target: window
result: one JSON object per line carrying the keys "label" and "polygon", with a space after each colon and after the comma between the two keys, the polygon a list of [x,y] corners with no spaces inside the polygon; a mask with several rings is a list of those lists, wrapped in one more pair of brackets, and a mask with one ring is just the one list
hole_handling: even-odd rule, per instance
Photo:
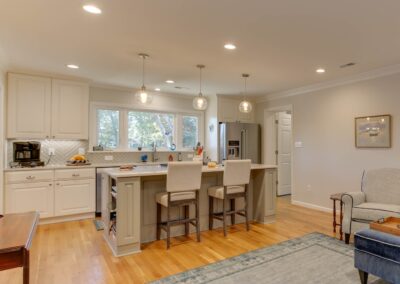
{"label": "window", "polygon": [[97,109],[97,139],[96,144],[102,146],[107,149],[114,149],[119,147],[119,111],[117,110]]}
{"label": "window", "polygon": [[164,113],[144,112],[128,111],[128,148],[136,148],[140,146],[146,148],[151,148],[154,142],[156,143],[157,147],[167,148],[169,149],[174,142],[174,133],[175,115]]}
{"label": "window", "polygon": [[105,150],[136,150],[140,147],[145,151],[151,150],[154,142],[160,150],[170,150],[175,143],[176,151],[191,151],[196,145],[199,142],[203,143],[203,114],[199,112],[182,113],[162,110],[161,108],[157,110],[132,109],[122,106],[107,106],[106,104],[96,103],[91,106],[91,133],[90,146],[102,145]]}
{"label": "window", "polygon": [[196,116],[183,116],[182,119],[182,147],[185,148],[192,148],[196,146],[199,141],[198,136],[198,132],[199,134],[198,128],[199,118]]}

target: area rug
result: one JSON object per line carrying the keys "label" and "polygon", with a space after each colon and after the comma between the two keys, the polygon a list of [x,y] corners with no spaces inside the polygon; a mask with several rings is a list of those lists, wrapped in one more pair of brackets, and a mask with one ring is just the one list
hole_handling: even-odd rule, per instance
{"label": "area rug", "polygon": [[[353,246],[347,245],[340,241],[331,237],[317,233],[313,233],[303,237],[294,239],[275,245],[263,248],[221,261],[155,281],[150,283],[156,284],[189,283],[193,284],[204,283],[222,284],[235,283],[257,284],[262,283],[274,284],[278,283],[303,284],[317,283],[336,284],[360,284],[358,270],[354,269],[353,258]],[[382,280],[377,279],[376,277],[370,276],[368,283],[381,284],[387,283]]]}

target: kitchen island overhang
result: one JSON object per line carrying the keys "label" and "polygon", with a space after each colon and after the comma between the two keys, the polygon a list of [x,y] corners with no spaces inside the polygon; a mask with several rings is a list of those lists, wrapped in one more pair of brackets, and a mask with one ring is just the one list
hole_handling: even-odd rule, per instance
{"label": "kitchen island overhang", "polygon": [[[141,243],[146,243],[156,240],[156,206],[155,195],[159,192],[165,191],[167,165],[142,165],[128,171],[122,171],[118,169],[105,169],[103,175],[104,185],[102,189],[102,219],[105,226],[104,237],[115,255],[119,256],[139,252]],[[269,223],[275,221],[276,203],[277,165],[252,164],[249,188],[249,219],[261,223]],[[200,192],[200,217],[201,231],[208,230],[208,196],[207,191],[208,187],[222,184],[224,167],[209,168],[203,165],[202,172],[202,182]],[[185,235],[183,225],[172,228],[171,236]],[[181,217],[184,212],[175,207],[171,216]],[[222,211],[222,201],[218,201],[214,206],[216,211]],[[244,223],[244,217],[237,216],[236,223]],[[243,200],[239,199],[236,203],[236,208],[243,206]],[[221,227],[222,222],[214,221],[216,228]],[[190,214],[194,214],[194,210],[190,210]],[[228,217],[228,226],[230,221]],[[162,238],[166,237],[162,234]]]}

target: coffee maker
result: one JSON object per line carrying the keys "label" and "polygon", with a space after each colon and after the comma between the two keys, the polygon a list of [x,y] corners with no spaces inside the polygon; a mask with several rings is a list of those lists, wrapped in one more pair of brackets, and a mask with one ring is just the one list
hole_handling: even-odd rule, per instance
{"label": "coffee maker", "polygon": [[19,165],[21,167],[31,167],[44,166],[44,162],[40,160],[40,152],[41,146],[40,142],[32,141],[29,141],[25,142],[13,142],[13,151],[14,155],[13,159],[14,163]]}

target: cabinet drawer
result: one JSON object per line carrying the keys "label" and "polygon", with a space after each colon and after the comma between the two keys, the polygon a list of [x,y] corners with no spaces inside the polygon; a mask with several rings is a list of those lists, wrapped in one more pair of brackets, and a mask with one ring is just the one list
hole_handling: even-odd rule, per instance
{"label": "cabinet drawer", "polygon": [[73,169],[59,170],[55,170],[55,178],[56,180],[73,179],[80,179],[95,178],[95,171],[94,167],[89,169]]}
{"label": "cabinet drawer", "polygon": [[47,181],[51,181],[53,178],[53,171],[49,170],[38,170],[36,171],[25,171],[7,172],[5,175],[5,179],[6,183],[23,183],[32,182]]}

